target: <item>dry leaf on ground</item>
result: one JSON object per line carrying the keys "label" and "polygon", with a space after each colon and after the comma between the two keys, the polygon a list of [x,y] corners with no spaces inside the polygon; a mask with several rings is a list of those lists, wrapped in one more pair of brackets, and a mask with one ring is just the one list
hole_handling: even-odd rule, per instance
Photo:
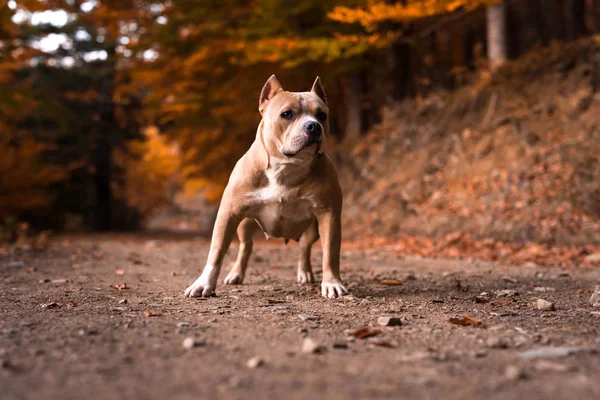
{"label": "dry leaf on ground", "polygon": [[356,331],[352,333],[352,336],[358,339],[363,339],[371,337],[378,335],[382,333],[382,330],[369,328],[367,327],[368,328],[363,328]]}
{"label": "dry leaf on ground", "polygon": [[144,316],[149,317],[153,317],[162,316],[162,312],[157,310],[147,310],[149,311],[144,311]]}
{"label": "dry leaf on ground", "polygon": [[128,289],[128,287],[126,283],[122,283],[120,284],[112,285],[111,287],[115,288],[116,289],[121,290]]}
{"label": "dry leaf on ground", "polygon": [[476,319],[466,315],[464,315],[460,318],[456,317],[451,317],[446,321],[452,324],[464,326],[474,326],[480,328],[484,328],[485,326],[482,322]]}
{"label": "dry leaf on ground", "polygon": [[401,285],[405,282],[404,281],[395,279],[384,279],[379,282],[380,285],[393,286]]}

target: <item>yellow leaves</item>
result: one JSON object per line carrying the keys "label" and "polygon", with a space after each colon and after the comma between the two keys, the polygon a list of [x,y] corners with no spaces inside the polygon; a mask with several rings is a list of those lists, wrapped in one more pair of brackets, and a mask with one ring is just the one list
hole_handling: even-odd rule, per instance
{"label": "yellow leaves", "polygon": [[42,163],[42,157],[48,146],[28,137],[20,137],[16,140],[16,134],[4,130],[0,136],[0,178],[0,187],[3,193],[0,197],[0,215],[12,214],[17,211],[38,208],[43,208],[49,205],[51,198],[48,194],[48,188],[55,183],[64,179],[66,175],[66,169]]}
{"label": "yellow leaves", "polygon": [[119,195],[125,199],[129,205],[137,209],[143,215],[147,215],[152,211],[159,207],[169,203],[174,192],[180,184],[180,163],[179,148],[177,144],[167,142],[164,137],[160,135],[156,127],[151,126],[144,130],[145,140],[138,140],[128,143],[128,152],[117,151],[114,155],[116,163],[125,170],[125,187]]}
{"label": "yellow leaves", "polygon": [[214,202],[218,201],[221,196],[223,192],[223,185],[210,180],[205,179],[201,178],[193,178],[187,180],[184,185],[183,189],[183,193],[186,197],[191,198],[201,192],[203,198],[210,202]]}
{"label": "yellow leaves", "polygon": [[391,4],[382,0],[377,0],[373,1],[368,1],[366,8],[351,8],[343,6],[337,6],[327,15],[329,19],[344,23],[359,23],[368,30],[372,31],[379,24],[386,21],[397,22],[408,22],[436,15],[453,12],[462,7],[469,9],[475,8],[483,4],[494,3],[498,1],[482,0],[408,0],[404,2],[399,2]]}
{"label": "yellow leaves", "polygon": [[264,62],[280,63],[286,68],[293,68],[307,62],[315,62],[322,61],[326,63],[330,63],[342,58],[347,58],[360,55],[372,49],[383,48],[391,44],[399,34],[391,33],[377,33],[365,35],[356,35],[336,34],[332,37],[298,38],[293,39],[280,37],[263,39],[244,45],[245,57],[240,63],[247,64],[256,64]]}

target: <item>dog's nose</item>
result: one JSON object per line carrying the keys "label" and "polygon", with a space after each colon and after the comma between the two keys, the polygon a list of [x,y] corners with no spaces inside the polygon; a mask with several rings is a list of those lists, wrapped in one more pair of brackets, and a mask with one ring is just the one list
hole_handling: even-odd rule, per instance
{"label": "dog's nose", "polygon": [[310,136],[316,139],[318,139],[320,136],[322,132],[322,128],[320,124],[318,122],[314,121],[309,121],[304,124],[304,131]]}

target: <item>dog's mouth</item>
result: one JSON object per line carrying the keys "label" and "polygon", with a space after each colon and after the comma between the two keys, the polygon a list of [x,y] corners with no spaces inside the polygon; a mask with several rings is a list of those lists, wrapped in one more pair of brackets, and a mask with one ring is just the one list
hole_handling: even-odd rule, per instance
{"label": "dog's mouth", "polygon": [[284,156],[289,158],[297,155],[304,149],[313,145],[317,145],[315,150],[315,154],[317,153],[322,143],[321,138],[315,139],[308,136],[304,134],[298,139],[292,141],[291,146],[282,149],[282,153]]}

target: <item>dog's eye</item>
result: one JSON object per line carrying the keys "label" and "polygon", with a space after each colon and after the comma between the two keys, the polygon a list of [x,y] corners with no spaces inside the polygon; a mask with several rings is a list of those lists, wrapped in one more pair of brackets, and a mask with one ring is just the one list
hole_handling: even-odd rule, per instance
{"label": "dog's eye", "polygon": [[290,110],[286,111],[285,110],[282,114],[281,112],[281,117],[288,120],[292,118],[293,116],[293,112]]}
{"label": "dog's eye", "polygon": [[317,119],[322,122],[326,120],[327,118],[327,114],[325,112],[319,111],[316,115]]}

